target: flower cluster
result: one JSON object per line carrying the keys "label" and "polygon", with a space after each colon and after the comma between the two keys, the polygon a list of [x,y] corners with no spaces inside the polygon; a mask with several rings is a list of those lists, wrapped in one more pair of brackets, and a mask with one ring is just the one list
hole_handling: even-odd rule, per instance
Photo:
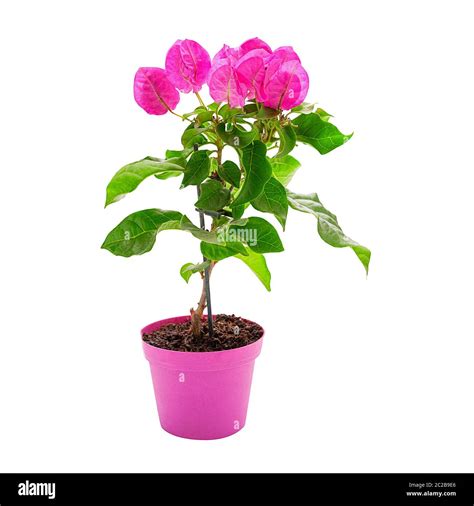
{"label": "flower cluster", "polygon": [[295,51],[289,46],[283,46],[273,51],[268,44],[258,38],[253,38],[234,48],[224,45],[211,61],[209,54],[200,44],[191,40],[177,40],[169,50],[166,57],[165,69],[148,67],[139,68],[136,74],[134,84],[134,94],[136,102],[149,114],[161,115],[176,108],[180,98],[179,91],[185,93],[193,92],[198,93],[204,84],[208,84],[211,97],[216,103],[227,103],[231,107],[243,107],[246,100],[255,100],[267,107],[278,110],[288,110],[301,104],[307,95],[309,84],[308,75]]}

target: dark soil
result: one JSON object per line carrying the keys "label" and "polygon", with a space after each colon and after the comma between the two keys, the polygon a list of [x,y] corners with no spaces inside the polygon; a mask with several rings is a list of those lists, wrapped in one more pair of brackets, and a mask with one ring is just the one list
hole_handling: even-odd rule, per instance
{"label": "dark soil", "polygon": [[164,349],[176,351],[193,352],[207,352],[227,350],[237,348],[248,345],[258,340],[263,334],[263,329],[257,324],[233,315],[218,314],[215,318],[213,327],[214,331],[212,339],[209,335],[207,319],[203,317],[202,333],[200,338],[193,338],[190,319],[183,323],[179,324],[172,323],[163,326],[159,329],[151,333],[143,335],[143,340],[153,346]]}

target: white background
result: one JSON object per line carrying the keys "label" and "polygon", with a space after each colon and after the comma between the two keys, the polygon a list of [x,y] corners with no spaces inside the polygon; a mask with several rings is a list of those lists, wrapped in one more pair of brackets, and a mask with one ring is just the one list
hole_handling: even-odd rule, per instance
{"label": "white background", "polygon": [[[474,106],[472,3],[460,1],[315,1],[163,2],[115,1],[2,2],[0,9],[1,78],[0,82],[1,212],[0,471],[130,472],[211,471],[395,472],[474,471],[473,340],[473,128]],[[262,356],[257,361],[247,427],[235,437],[209,442],[189,441],[170,436],[159,428],[148,367],[142,353],[138,329],[154,320],[186,313],[199,295],[198,279],[186,286],[177,273],[182,263],[199,260],[198,242],[183,232],[163,232],[151,254],[127,260],[99,249],[105,234],[130,212],[155,206],[192,213],[193,190],[178,191],[179,180],[147,180],[132,194],[104,211],[105,185],[123,164],[179,146],[181,124],[176,117],[149,117],[133,102],[133,75],[138,66],[163,66],[167,48],[178,38],[195,38],[213,55],[224,42],[234,46],[255,35],[275,46],[292,44],[312,78],[308,98],[331,113],[342,132],[356,132],[349,144],[323,157],[309,147],[299,147],[296,154],[304,166],[293,180],[293,191],[318,192],[324,204],[337,214],[346,234],[373,250],[369,280],[351,250],[333,250],[318,238],[314,218],[292,212],[284,238],[285,253],[268,256],[273,288],[269,295],[243,264],[231,259],[216,267],[212,283],[214,311],[234,313],[259,321],[267,330]],[[195,106],[193,97],[184,97],[178,109],[183,112]]]}

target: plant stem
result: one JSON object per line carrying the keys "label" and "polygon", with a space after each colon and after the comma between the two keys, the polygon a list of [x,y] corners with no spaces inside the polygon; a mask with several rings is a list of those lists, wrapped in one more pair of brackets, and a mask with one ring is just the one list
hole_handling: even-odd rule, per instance
{"label": "plant stem", "polygon": [[194,337],[198,339],[201,335],[202,323],[202,318],[205,307],[209,308],[207,313],[208,319],[209,333],[212,338],[213,333],[212,316],[212,310],[210,304],[210,296],[209,281],[212,270],[215,265],[215,262],[211,262],[209,267],[205,271],[203,279],[203,284],[200,298],[196,310],[191,309],[191,316],[192,332]]}
{"label": "plant stem", "polygon": [[201,97],[199,93],[198,92],[194,92],[201,106],[205,107],[207,110],[207,107]]}
{"label": "plant stem", "polygon": [[[202,318],[204,310],[207,306],[207,314],[209,335],[212,339],[213,333],[213,322],[210,289],[210,276],[215,263],[211,261],[210,266],[204,270],[203,285],[200,299],[196,310],[191,309],[191,324],[193,337],[198,339],[201,335],[202,325]],[[200,228],[205,231],[205,218],[203,213],[199,211],[200,223]],[[197,187],[198,198],[201,193],[199,184]],[[206,262],[207,260],[204,256],[202,261]]]}
{"label": "plant stem", "polygon": [[223,147],[222,142],[218,140],[218,141],[216,144],[217,148],[217,152],[216,157],[218,166],[219,168],[222,164],[222,155]]}
{"label": "plant stem", "polygon": [[193,122],[188,118],[186,118],[178,113],[175,112],[169,108],[168,107],[169,112],[170,112],[174,115],[182,119],[183,120],[187,120],[185,121]]}

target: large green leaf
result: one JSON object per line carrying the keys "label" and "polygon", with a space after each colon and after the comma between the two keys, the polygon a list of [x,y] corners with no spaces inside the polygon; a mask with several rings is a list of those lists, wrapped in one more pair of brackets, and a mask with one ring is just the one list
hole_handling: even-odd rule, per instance
{"label": "large green leaf", "polygon": [[253,125],[250,131],[246,130],[241,126],[228,123],[220,123],[216,129],[217,133],[222,140],[227,144],[233,147],[239,148],[243,148],[248,145],[258,136],[258,131]]}
{"label": "large green leaf", "polygon": [[210,261],[206,261],[201,263],[195,264],[191,263],[187,263],[182,266],[180,270],[180,274],[184,280],[188,283],[191,276],[197,272],[201,272],[208,268],[210,265]]}
{"label": "large green leaf", "polygon": [[[277,231],[269,222],[262,218],[258,217],[252,217],[243,220],[244,224],[237,224],[232,221],[224,235],[225,242],[236,242],[238,241],[246,243],[250,249],[258,253],[282,252],[284,248]],[[222,234],[218,235],[219,238],[222,242]]]}
{"label": "large green leaf", "polygon": [[286,187],[292,179],[295,173],[301,166],[300,162],[290,155],[287,155],[281,158],[269,158],[272,167],[273,175],[282,185]]}
{"label": "large green leaf", "polygon": [[216,211],[221,209],[227,205],[230,199],[230,190],[224,187],[222,183],[214,179],[208,179],[200,186],[201,190],[199,198],[194,205],[199,209]]}
{"label": "large green leaf", "polygon": [[247,249],[248,254],[246,256],[239,254],[234,256],[242,261],[252,270],[268,291],[271,291],[271,274],[267,266],[265,258],[262,254],[257,253],[249,249]]}
{"label": "large green leaf", "polygon": [[239,166],[233,162],[227,159],[221,166],[219,166],[217,170],[220,177],[232,185],[236,188],[240,187],[241,172]]}
{"label": "large green leaf", "polygon": [[208,177],[210,168],[210,159],[207,151],[202,150],[200,151],[196,151],[192,154],[187,163],[184,172],[182,187],[185,187],[189,185],[199,185]]}
{"label": "large green leaf", "polygon": [[152,249],[156,239],[156,235],[163,230],[179,230],[188,232],[198,239],[210,243],[219,244],[219,239],[215,231],[211,231],[203,230],[192,223],[187,216],[181,214],[180,212],[157,209],[149,209],[136,212],[128,216],[108,234],[101,248],[108,250],[115,255],[128,257],[134,255],[140,255],[149,251]]}
{"label": "large green leaf", "polygon": [[205,242],[201,242],[200,248],[202,253],[205,258],[216,261],[220,261],[226,258],[233,256],[237,254],[248,255],[248,249],[243,244],[238,242],[223,244],[212,244]]}
{"label": "large green leaf", "polygon": [[368,275],[369,264],[371,255],[370,250],[354,241],[345,235],[338,223],[336,216],[325,208],[320,201],[317,193],[309,194],[296,194],[287,190],[288,194],[288,202],[293,209],[306,213],[311,214],[316,217],[318,224],[318,232],[321,238],[327,243],[334,247],[351,247],[363,265]]}
{"label": "large green leaf", "polygon": [[181,227],[182,214],[176,211],[172,211],[157,209],[148,209],[136,212],[128,216],[108,234],[102,246],[103,249],[106,249],[115,255],[127,257],[144,254],[152,249],[156,239],[156,235],[163,230],[178,229]]}
{"label": "large green leaf", "polygon": [[310,145],[317,149],[321,154],[325,154],[342,145],[352,137],[352,134],[348,135],[342,134],[337,127],[321,118],[320,114],[314,113],[302,114],[293,120],[293,124],[296,128],[297,140]]}
{"label": "large green leaf", "polygon": [[259,211],[273,214],[281,224],[284,231],[288,210],[288,200],[285,188],[275,177],[271,177],[266,183],[262,193],[257,198],[252,201],[252,206]]}
{"label": "large green leaf", "polygon": [[163,159],[147,157],[139,161],[131,163],[121,168],[113,177],[107,186],[105,207],[106,206],[121,199],[128,193],[134,191],[143,180],[152,175],[165,175],[172,177],[183,173],[186,162],[184,158],[178,157],[167,159]]}
{"label": "large green leaf", "polygon": [[291,124],[286,125],[282,127],[277,124],[277,129],[279,136],[279,150],[276,156],[278,158],[283,157],[288,154],[292,151],[296,144],[296,132]]}
{"label": "large green leaf", "polygon": [[272,168],[266,156],[266,146],[260,141],[255,141],[242,150],[241,160],[245,171],[245,180],[231,207],[239,206],[251,201],[259,196],[262,192],[265,185],[272,175]]}

